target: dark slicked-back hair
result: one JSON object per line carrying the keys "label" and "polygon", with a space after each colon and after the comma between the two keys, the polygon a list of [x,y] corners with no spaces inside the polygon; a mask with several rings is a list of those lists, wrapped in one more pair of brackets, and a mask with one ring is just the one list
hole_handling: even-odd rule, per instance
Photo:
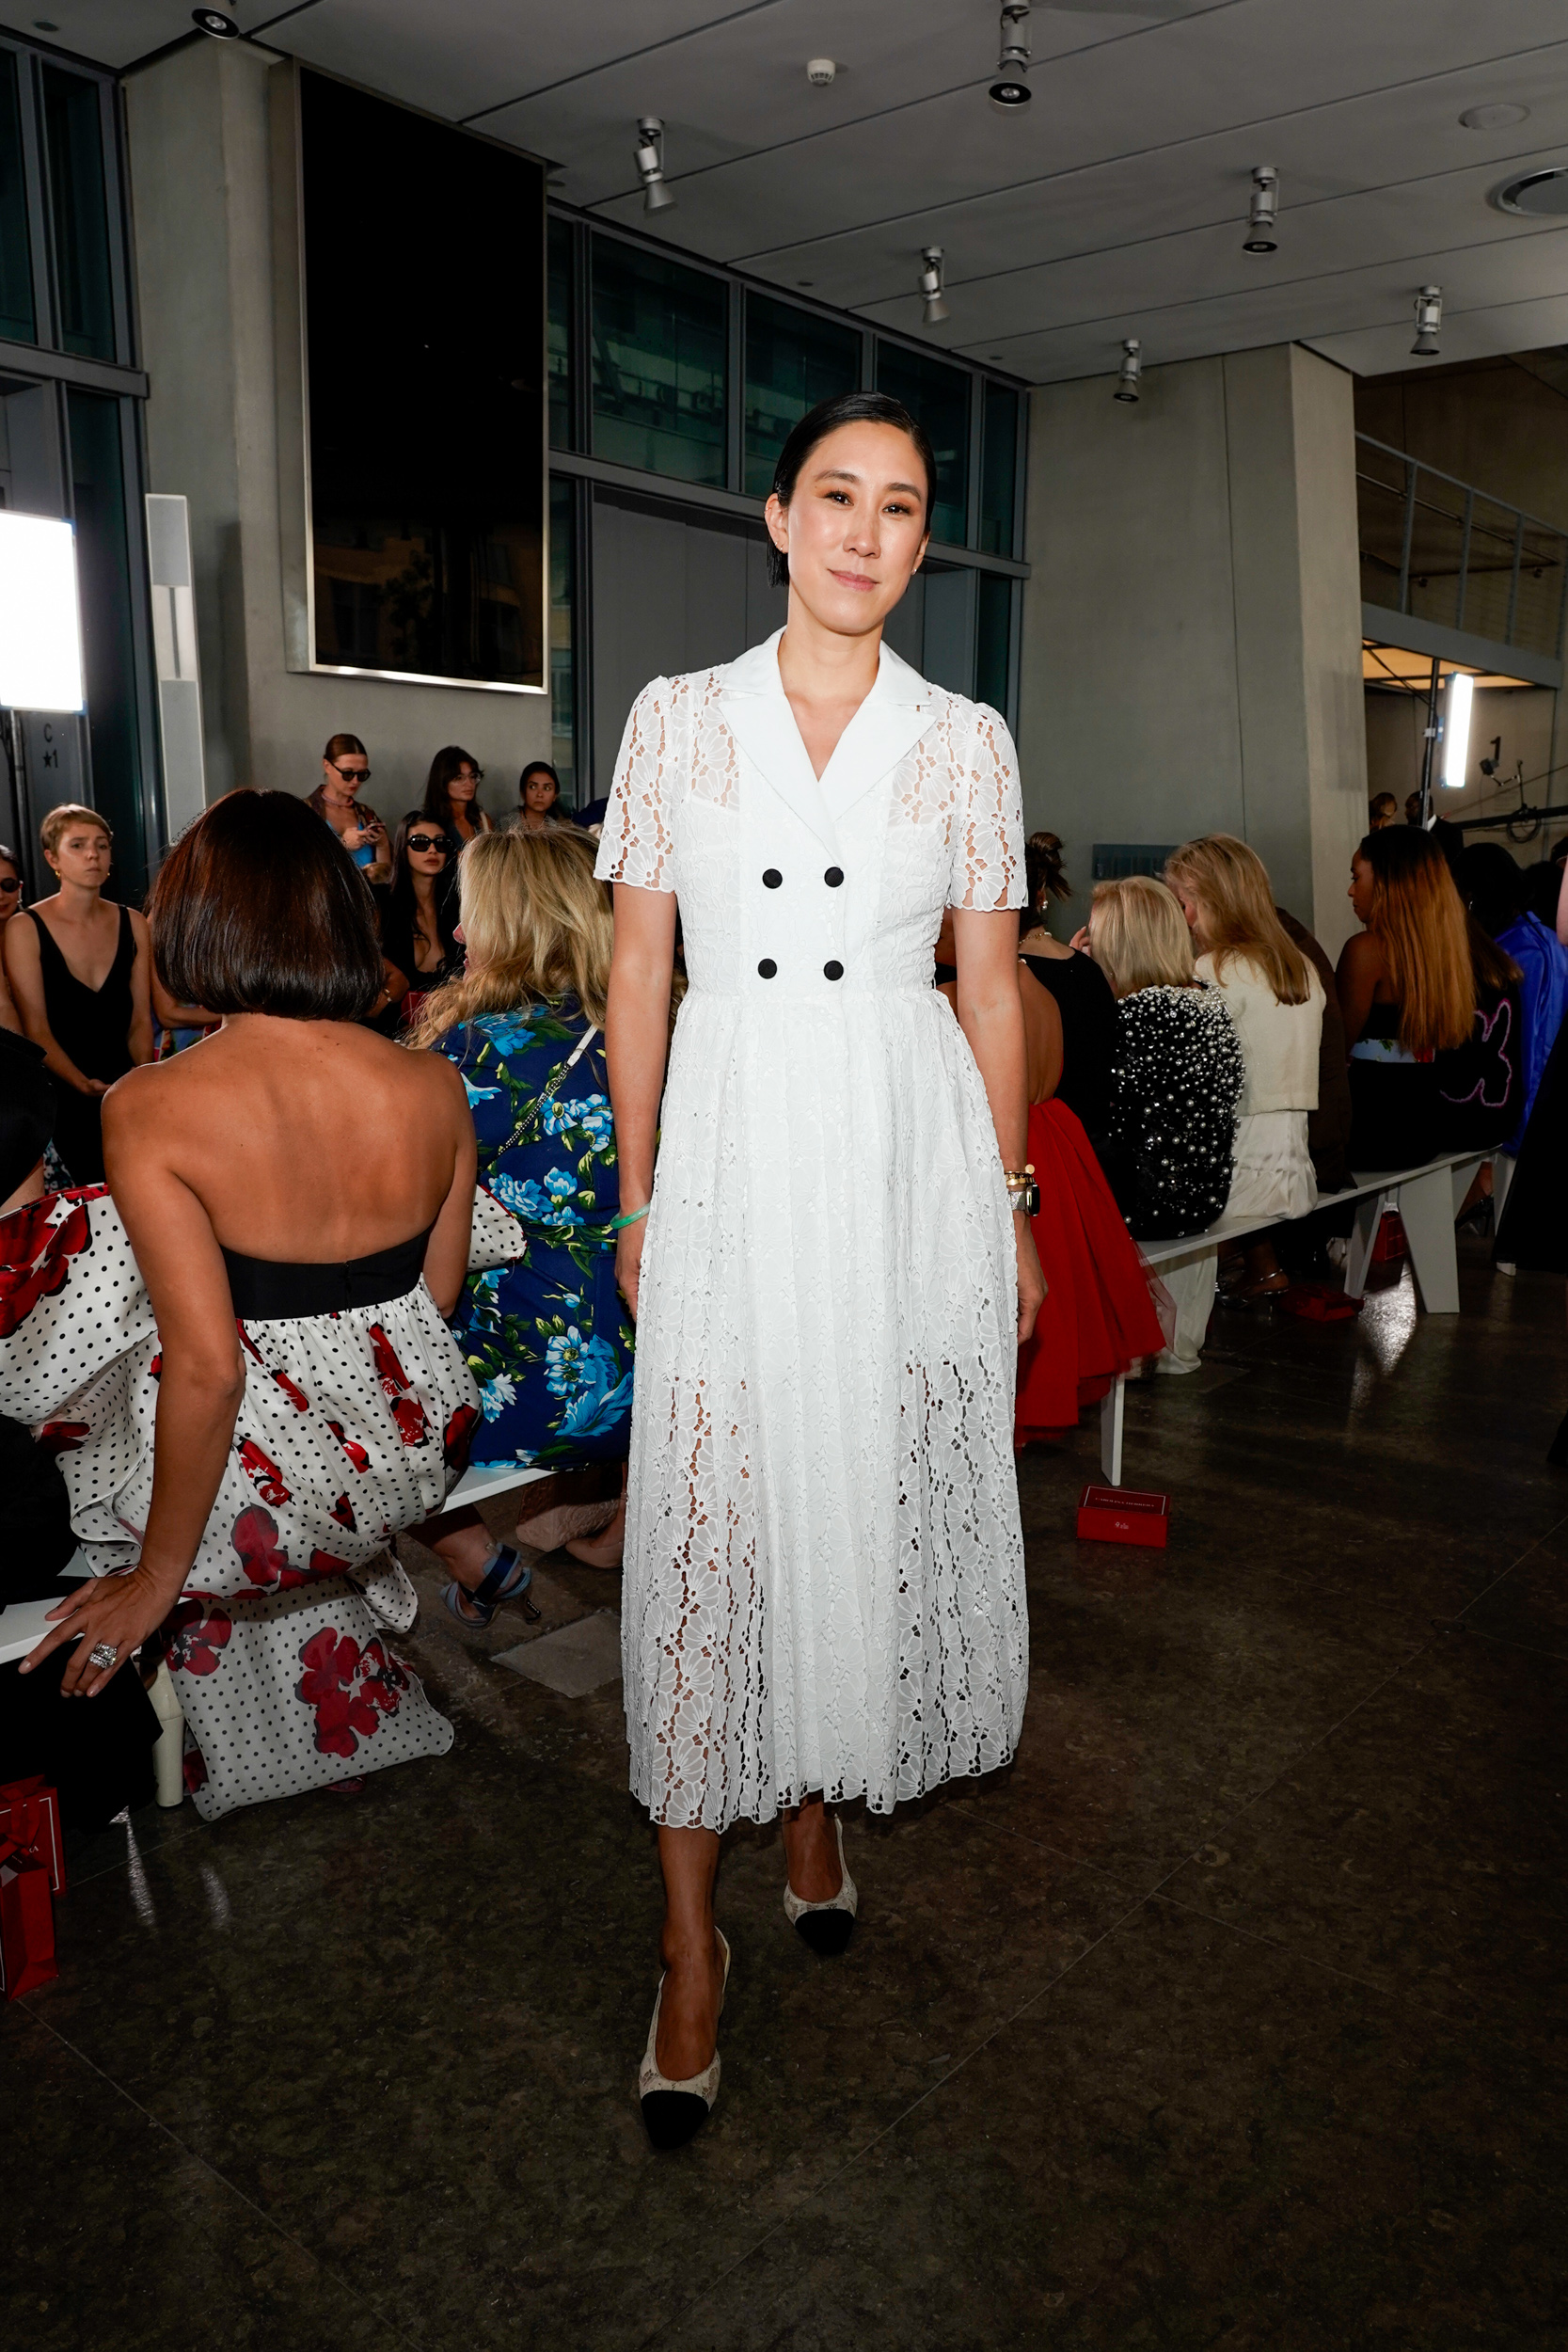
{"label": "dark slicked-back hair", "polygon": [[384,974],[369,890],[329,825],[292,793],[244,787],[215,803],[190,827],[163,865],[147,906],[155,960],[164,985],[174,999],[227,1015],[255,1013],[304,1020],[356,1021],[368,1013],[383,987]]}
{"label": "dark slicked-back hair", "polygon": [[[925,521],[929,532],[937,496],[937,462],[928,436],[917,418],[901,403],[887,394],[872,391],[850,391],[825,399],[800,420],[786,438],[776,464],[772,491],[785,508],[789,505],[800,470],[813,450],[832,433],[847,425],[861,422],[883,424],[904,433],[912,442],[924,469],[927,485]],[[784,586],[788,580],[787,555],[769,541],[768,550],[768,576],[772,586]]]}

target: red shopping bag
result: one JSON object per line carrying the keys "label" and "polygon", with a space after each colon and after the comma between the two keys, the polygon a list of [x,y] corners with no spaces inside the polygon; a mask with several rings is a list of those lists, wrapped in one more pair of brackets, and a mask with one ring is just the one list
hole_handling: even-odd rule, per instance
{"label": "red shopping bag", "polygon": [[38,1775],[0,1785],[0,1840],[15,1840],[23,1851],[35,1856],[47,1867],[52,1896],[66,1892],[66,1867],[57,1793]]}
{"label": "red shopping bag", "polygon": [[23,1851],[12,1838],[0,1842],[0,1988],[8,2001],[57,1978],[52,1900],[47,1867],[36,1857]]}

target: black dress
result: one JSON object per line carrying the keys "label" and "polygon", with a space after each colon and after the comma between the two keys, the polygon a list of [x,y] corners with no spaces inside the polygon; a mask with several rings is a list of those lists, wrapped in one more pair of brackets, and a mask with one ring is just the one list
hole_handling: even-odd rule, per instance
{"label": "black dress", "polygon": [[1244,1059],[1231,1019],[1218,991],[1205,983],[1194,988],[1152,985],[1118,1001],[1118,1043],[1112,1073],[1112,1100],[1106,1133],[1096,1148],[1126,1222],[1137,1239],[1166,1238],[1200,1232],[1224,1212],[1232,1181],[1235,1124],[1244,1080]]}
{"label": "black dress", "polygon": [[[33,908],[21,911],[32,919],[39,940],[46,1016],[56,1044],[86,1075],[111,1083],[134,1067],[128,1038],[134,1010],[131,978],[136,950],[130,912],[121,906],[116,956],[107,976],[96,991],[74,977],[49,928]],[[73,1086],[57,1081],[54,1145],[74,1185],[103,1181],[101,1097],[85,1095]]]}
{"label": "black dress", "polygon": [[1517,989],[1481,988],[1471,1036],[1461,1047],[1442,1049],[1424,1059],[1415,1059],[1399,1045],[1400,1008],[1374,1003],[1352,1052],[1349,1068],[1353,1106],[1350,1155],[1353,1168],[1369,1173],[1420,1166],[1446,1153],[1496,1148],[1512,1133],[1523,1095]]}
{"label": "black dress", "polygon": [[1075,1113],[1092,1139],[1104,1131],[1111,1105],[1111,1067],[1117,1052],[1118,1031],[1116,999],[1102,971],[1088,956],[1076,952],[1064,959],[1024,955],[1020,958],[1036,979],[1050,992],[1058,1006],[1063,1032],[1064,1063],[1055,1096]]}

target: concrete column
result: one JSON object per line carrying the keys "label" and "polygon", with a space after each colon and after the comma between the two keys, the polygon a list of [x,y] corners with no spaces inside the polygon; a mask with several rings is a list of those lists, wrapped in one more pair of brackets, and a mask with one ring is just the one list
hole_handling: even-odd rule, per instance
{"label": "concrete column", "polygon": [[309,793],[320,779],[320,750],[331,732],[352,730],[368,744],[374,779],[366,797],[389,823],[420,800],[434,751],[455,740],[490,771],[483,797],[498,817],[515,810],[517,772],[527,759],[550,755],[549,697],[310,672],[303,619],[307,533],[292,67],[246,44],[197,41],[126,77],[127,135],[141,337],[152,390],[146,409],[150,488],[186,494],[190,502],[210,797],[243,782]]}
{"label": "concrete column", "polygon": [[1149,370],[1137,405],[1116,403],[1110,377],[1038,389],[1032,394],[1026,550],[1034,571],[1024,595],[1021,727],[1028,820],[1061,834],[1078,897],[1065,913],[1075,922],[1086,912],[1096,842],[1173,846],[1202,832],[1227,830],[1251,841],[1270,869],[1278,900],[1310,924],[1331,955],[1354,925],[1344,898],[1351,850],[1365,830],[1366,777],[1351,377],[1313,354],[1287,346]]}

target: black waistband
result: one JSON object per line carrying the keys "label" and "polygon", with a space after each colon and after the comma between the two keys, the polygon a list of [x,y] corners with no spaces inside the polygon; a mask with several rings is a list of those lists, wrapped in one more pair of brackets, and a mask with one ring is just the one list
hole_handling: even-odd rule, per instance
{"label": "black waistband", "polygon": [[406,1295],[420,1279],[429,1230],[386,1250],[349,1262],[293,1263],[267,1261],[223,1250],[235,1314],[242,1321],[262,1322],[345,1311],[377,1306]]}

